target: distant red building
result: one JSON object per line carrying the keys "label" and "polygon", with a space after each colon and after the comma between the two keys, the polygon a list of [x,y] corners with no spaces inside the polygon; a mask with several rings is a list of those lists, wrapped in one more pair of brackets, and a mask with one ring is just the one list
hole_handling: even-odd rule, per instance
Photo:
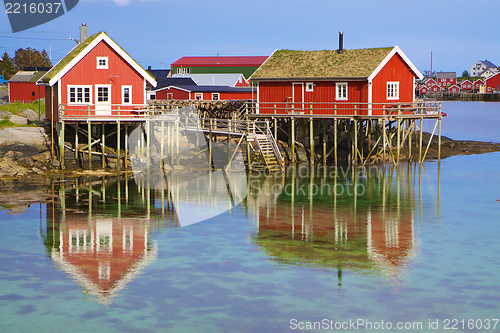
{"label": "distant red building", "polygon": [[446,87],[457,84],[457,77],[456,72],[437,72],[436,75],[436,83],[441,87]]}
{"label": "distant red building", "polygon": [[458,85],[454,84],[454,85],[448,87],[447,90],[450,93],[459,93],[460,91],[460,87]]}
{"label": "distant red building", "polygon": [[256,97],[256,90],[248,87],[238,87],[216,86],[170,86],[159,89],[155,91],[157,100],[250,100]]}
{"label": "distant red building", "polygon": [[459,84],[462,91],[472,91],[473,89],[473,83],[467,79],[462,81]]}
{"label": "distant red building", "polygon": [[9,102],[15,102],[30,103],[36,101],[36,100],[45,98],[45,90],[43,87],[37,86],[36,82],[51,68],[41,68],[37,69],[33,68],[26,68],[22,71],[15,73],[8,82],[9,86]]}
{"label": "distant red building", "polygon": [[341,53],[335,50],[331,51],[296,51],[284,50],[275,52],[251,77],[251,82],[258,82],[258,103],[257,112],[261,114],[274,113],[276,104],[276,113],[286,114],[292,111],[316,114],[345,114],[372,115],[382,114],[382,107],[403,103],[414,103],[415,79],[422,79],[422,75],[401,50],[398,46],[391,48],[345,50]]}

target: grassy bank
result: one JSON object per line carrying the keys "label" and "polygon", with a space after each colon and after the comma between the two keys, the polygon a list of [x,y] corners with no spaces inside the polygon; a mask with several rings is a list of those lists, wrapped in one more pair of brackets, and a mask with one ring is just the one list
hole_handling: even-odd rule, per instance
{"label": "grassy bank", "polygon": [[[17,115],[22,112],[28,109],[32,110],[36,113],[41,115],[45,114],[45,103],[36,101],[32,103],[23,103],[17,102],[4,105],[0,105],[0,111],[5,111],[9,112],[14,115]],[[15,124],[9,121],[7,116],[0,118],[0,128],[9,127],[29,127],[38,126],[35,124],[25,125],[21,125]]]}

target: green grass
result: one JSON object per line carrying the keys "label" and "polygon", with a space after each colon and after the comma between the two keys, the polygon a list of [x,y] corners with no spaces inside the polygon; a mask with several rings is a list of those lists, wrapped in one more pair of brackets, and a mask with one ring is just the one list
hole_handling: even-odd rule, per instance
{"label": "green grass", "polygon": [[4,119],[0,120],[0,129],[1,129],[5,127],[38,127],[38,125],[34,124],[25,125],[21,125],[13,123],[7,119]]}
{"label": "green grass", "polygon": [[[38,101],[36,101],[32,103],[24,103],[16,102],[4,105],[0,105],[0,111],[7,111],[11,113],[16,115],[25,110],[30,109],[34,111],[38,114],[39,106],[39,105]],[[42,101],[40,104],[40,114],[45,114],[45,105]]]}

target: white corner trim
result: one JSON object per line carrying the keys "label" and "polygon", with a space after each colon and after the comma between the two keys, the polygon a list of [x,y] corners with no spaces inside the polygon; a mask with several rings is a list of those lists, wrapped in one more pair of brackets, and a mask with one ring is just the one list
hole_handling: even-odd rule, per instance
{"label": "white corner trim", "polygon": [[403,52],[398,46],[395,46],[391,51],[377,67],[372,74],[368,77],[368,81],[372,81],[374,78],[390,60],[396,53],[399,54],[406,63],[418,77],[421,81],[423,78],[423,76],[416,67]]}

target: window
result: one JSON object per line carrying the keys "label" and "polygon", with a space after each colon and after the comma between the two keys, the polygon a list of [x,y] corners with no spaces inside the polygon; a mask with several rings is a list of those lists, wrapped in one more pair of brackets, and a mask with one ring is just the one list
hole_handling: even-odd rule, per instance
{"label": "window", "polygon": [[220,98],[220,94],[218,93],[212,93],[212,100],[219,100]]}
{"label": "window", "polygon": [[92,100],[91,91],[91,86],[68,86],[68,104],[91,104]]}
{"label": "window", "polygon": [[97,57],[97,69],[108,69],[108,57]]}
{"label": "window", "polygon": [[178,67],[177,70],[177,74],[189,74],[190,72],[190,68],[188,68]]}
{"label": "window", "polygon": [[101,86],[102,87],[97,87],[97,99],[96,103],[107,103],[109,100],[109,89],[110,88]]}
{"label": "window", "polygon": [[195,93],[195,100],[202,100],[203,98],[203,93]]}
{"label": "window", "polygon": [[132,86],[122,86],[122,104],[131,104],[132,102]]}
{"label": "window", "polygon": [[348,100],[347,83],[336,83],[336,100]]}
{"label": "window", "polygon": [[387,82],[387,100],[398,100],[399,98],[399,82]]}
{"label": "window", "polygon": [[313,92],[314,90],[314,84],[312,82],[308,82],[307,84],[306,82],[306,87],[305,91],[308,92]]}

